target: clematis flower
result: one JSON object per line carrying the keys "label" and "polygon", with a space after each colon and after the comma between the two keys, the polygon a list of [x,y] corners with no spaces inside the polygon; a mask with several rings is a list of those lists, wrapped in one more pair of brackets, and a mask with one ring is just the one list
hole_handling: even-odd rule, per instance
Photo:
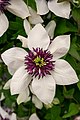
{"label": "clematis flower", "polygon": [[11,95],[17,94],[21,94],[24,91],[31,86],[35,96],[37,96],[38,99],[45,104],[48,104],[52,102],[55,95],[56,89],[56,84],[59,85],[69,85],[78,82],[78,78],[74,70],[66,60],[60,59],[62,57],[67,53],[70,47],[70,35],[65,35],[57,36],[50,44],[50,39],[48,34],[47,32],[41,24],[36,24],[28,34],[28,37],[25,39],[25,43],[29,49],[29,52],[23,49],[18,47],[14,47],[9,49],[4,52],[1,56],[4,62],[8,67],[8,69],[11,75],[13,75],[10,81],[10,87]]}
{"label": "clematis flower", "polygon": [[0,105],[0,120],[17,120],[16,115],[16,114],[11,112],[9,109],[5,109],[5,111]]}
{"label": "clematis flower", "polygon": [[60,17],[67,18],[69,18],[70,12],[70,3],[66,1],[62,2],[58,2],[58,0],[35,0],[37,8],[37,13],[41,15],[47,14],[49,11],[49,10],[55,14],[56,15]]}
{"label": "clematis flower", "polygon": [[7,18],[4,13],[5,11],[6,10],[7,10],[12,13],[19,17],[22,17],[20,18],[24,19],[29,16],[30,16],[30,14],[27,6],[24,2],[23,0],[0,0],[0,37],[5,33],[9,26],[9,23]]}

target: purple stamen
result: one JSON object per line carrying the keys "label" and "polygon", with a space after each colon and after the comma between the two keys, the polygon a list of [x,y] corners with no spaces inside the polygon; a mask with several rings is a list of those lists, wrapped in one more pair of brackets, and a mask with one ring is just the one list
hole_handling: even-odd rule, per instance
{"label": "purple stamen", "polygon": [[54,70],[55,65],[54,62],[56,61],[53,61],[53,55],[49,52],[51,51],[40,49],[42,48],[35,48],[37,49],[33,48],[33,51],[29,51],[28,55],[25,56],[25,62],[26,68],[25,68],[29,74],[33,77],[33,76],[36,77],[38,76],[39,79],[42,77],[46,76],[47,74],[50,75],[51,75],[51,71]]}
{"label": "purple stamen", "polygon": [[6,10],[6,6],[11,4],[8,2],[11,0],[0,0],[0,10],[2,13]]}

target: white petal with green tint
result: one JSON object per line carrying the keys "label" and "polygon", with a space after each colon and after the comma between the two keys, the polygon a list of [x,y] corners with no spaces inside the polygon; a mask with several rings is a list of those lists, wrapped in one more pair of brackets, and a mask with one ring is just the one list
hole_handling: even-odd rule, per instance
{"label": "white petal with green tint", "polygon": [[30,16],[30,14],[27,6],[23,0],[10,0],[9,4],[10,2],[10,5],[8,5],[7,10],[14,14],[15,15],[22,18],[23,19],[27,18],[26,17]]}
{"label": "white petal with green tint", "polygon": [[57,0],[52,0],[48,2],[48,7],[50,11],[51,11],[56,15],[60,17],[66,18],[69,19],[70,11],[71,11],[70,7],[70,3],[66,1],[58,3]]}
{"label": "white petal with green tint", "polygon": [[41,120],[37,117],[36,113],[34,113],[30,116],[29,120]]}
{"label": "white petal with green tint", "polygon": [[53,72],[52,73],[53,79],[54,79],[56,84],[61,85],[68,85],[73,84],[78,82],[79,80],[77,76],[75,71],[74,70],[67,61],[60,59],[56,61],[55,64],[55,68]]}
{"label": "white petal with green tint", "polygon": [[10,88],[11,79],[9,80],[5,83],[5,84],[3,88],[4,89],[6,90]]}
{"label": "white petal with green tint", "polygon": [[17,71],[16,71],[11,80],[10,86],[10,90],[12,95],[17,94],[19,94],[27,88],[31,80],[26,70],[25,71],[25,66],[20,67]]}
{"label": "white petal with green tint", "polygon": [[48,33],[48,34],[51,40],[52,38],[53,40],[54,35],[54,31],[55,31],[56,24],[54,20],[53,20],[49,22],[45,28]]}
{"label": "white petal with green tint", "polygon": [[10,120],[17,120],[16,114],[14,113],[13,112],[10,116]]}
{"label": "white petal with green tint", "polygon": [[17,101],[18,105],[24,102],[28,102],[30,99],[29,95],[29,91],[28,87],[18,95]]}
{"label": "white petal with green tint", "polygon": [[41,24],[36,24],[38,25],[35,25],[33,29],[29,32],[28,37],[28,45],[29,49],[33,50],[31,49],[33,48],[37,48],[37,47],[45,49],[47,49],[49,45],[50,41],[48,34],[44,28]]}
{"label": "white petal with green tint", "polygon": [[6,14],[0,13],[0,37],[6,32],[9,26],[9,23],[7,17],[4,15]]}
{"label": "white petal with green tint", "polygon": [[47,1],[45,0],[35,0],[37,9],[37,13],[41,15],[44,15],[48,13],[49,11],[47,4]]}
{"label": "white petal with green tint", "polygon": [[27,19],[24,19],[23,24],[26,34],[28,35],[28,33],[29,33],[31,28],[30,24]]}
{"label": "white petal with green tint", "polygon": [[29,16],[29,21],[32,25],[33,24],[43,23],[43,20],[39,14],[37,14],[37,13],[34,9],[33,10],[30,6],[29,9],[31,16]]}
{"label": "white petal with green tint", "polygon": [[34,92],[34,93],[44,104],[48,104],[52,102],[55,95],[55,86],[56,88],[55,82],[52,76],[51,75],[47,75],[42,78],[38,79],[39,78],[34,78],[32,82],[32,88]]}
{"label": "white petal with green tint", "polygon": [[17,39],[19,39],[22,43],[22,47],[27,48],[28,46],[28,42],[27,38],[20,35],[18,35]]}
{"label": "white petal with green tint", "polygon": [[43,105],[41,101],[36,97],[38,96],[32,95],[32,102],[35,104],[36,108],[41,109],[42,109]]}
{"label": "white petal with green tint", "polygon": [[52,42],[49,47],[50,52],[53,54],[53,60],[55,60],[62,57],[69,51],[70,45],[70,35],[59,35],[61,36],[57,36]]}

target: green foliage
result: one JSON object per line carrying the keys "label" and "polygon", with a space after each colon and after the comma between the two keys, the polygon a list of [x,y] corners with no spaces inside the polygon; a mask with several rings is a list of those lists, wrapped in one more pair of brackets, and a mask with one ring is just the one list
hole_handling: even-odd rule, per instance
{"label": "green foliage", "polygon": [[69,110],[68,111],[63,117],[63,118],[67,118],[77,114],[79,111],[79,106],[77,104],[73,103],[72,102],[69,106]]}

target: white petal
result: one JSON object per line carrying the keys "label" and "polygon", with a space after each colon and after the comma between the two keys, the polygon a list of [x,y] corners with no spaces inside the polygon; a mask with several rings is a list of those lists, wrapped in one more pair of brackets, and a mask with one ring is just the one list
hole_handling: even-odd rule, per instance
{"label": "white petal", "polygon": [[29,9],[31,16],[29,16],[29,21],[32,25],[33,24],[43,23],[43,21],[41,17],[39,17],[41,16],[37,14],[35,10],[30,7],[29,8]]}
{"label": "white petal", "polygon": [[0,98],[0,102],[5,99],[4,93],[2,91]]}
{"label": "white petal", "polygon": [[57,0],[52,0],[48,2],[48,6],[49,10],[50,10],[56,15],[60,17],[67,18],[69,19],[70,11],[71,10],[70,7],[70,3],[65,1],[66,2],[57,3]]}
{"label": "white petal", "polygon": [[29,120],[41,120],[37,117],[36,113],[34,113],[30,116]]}
{"label": "white petal", "polygon": [[54,37],[54,32],[56,25],[55,21],[53,20],[49,22],[45,28],[48,34],[51,39]]}
{"label": "white petal", "polygon": [[30,80],[31,80],[26,70],[25,71],[25,66],[20,67],[17,71],[16,71],[11,80],[10,89],[12,95],[21,93],[21,92],[25,90],[29,84]]}
{"label": "white petal", "polygon": [[56,61],[55,64],[55,68],[53,72],[52,71],[52,75],[55,80],[56,84],[61,85],[68,85],[76,83],[79,81],[75,71],[74,70],[67,61],[60,59]]}
{"label": "white petal", "polygon": [[29,16],[30,16],[29,11],[27,6],[24,2],[23,0],[11,0],[8,2],[12,5],[8,5],[7,9],[12,13],[16,15],[17,16],[22,17],[20,18],[24,19]]}
{"label": "white petal", "polygon": [[4,86],[4,87],[2,88],[6,90],[11,88],[10,87],[11,79],[7,81]]}
{"label": "white petal", "polygon": [[25,57],[27,54],[27,53],[24,49],[16,47],[12,47],[14,48],[11,48],[7,50],[3,53],[2,54],[1,56],[4,62],[9,68],[8,67],[10,74],[14,74],[14,73],[20,66],[24,65],[24,61]]}
{"label": "white petal", "polygon": [[70,47],[70,35],[59,35],[61,36],[57,36],[50,45],[49,48],[49,49],[53,55],[53,59],[55,60],[59,58],[64,56],[68,51]]}
{"label": "white petal", "polygon": [[29,33],[31,28],[30,24],[27,19],[24,19],[23,25],[26,33],[28,36],[28,32]]}
{"label": "white petal", "polygon": [[30,100],[29,93],[29,89],[27,87],[27,89],[21,92],[18,97],[17,100],[18,105],[22,103],[22,102],[26,102]]}
{"label": "white petal", "polygon": [[32,84],[32,88],[34,92],[34,93],[44,104],[48,104],[51,103],[54,97],[55,93],[55,82],[52,76],[51,75],[47,75],[47,76],[39,79],[35,78],[33,79]]}
{"label": "white petal", "polygon": [[9,26],[9,23],[7,17],[6,18],[5,14],[0,13],[0,37],[6,32]]}
{"label": "white petal", "polygon": [[43,105],[41,101],[34,95],[32,95],[32,101],[38,109],[42,109]]}
{"label": "white petal", "polygon": [[49,45],[50,41],[48,34],[44,28],[41,24],[36,24],[38,25],[34,25],[36,26],[29,32],[28,37],[28,46],[30,49],[39,47],[45,49],[47,49]]}
{"label": "white petal", "polygon": [[27,47],[28,42],[27,38],[20,35],[18,35],[17,39],[19,39],[22,43],[22,47],[27,48],[28,46]]}
{"label": "white petal", "polygon": [[11,120],[17,120],[16,114],[14,113],[12,113],[10,119]]}
{"label": "white petal", "polygon": [[3,110],[5,109],[2,109],[1,105],[0,107],[0,113],[3,118],[3,119],[8,118],[9,118],[9,117],[8,113]]}
{"label": "white petal", "polygon": [[37,13],[41,15],[47,14],[49,11],[46,0],[35,0],[37,9]]}

